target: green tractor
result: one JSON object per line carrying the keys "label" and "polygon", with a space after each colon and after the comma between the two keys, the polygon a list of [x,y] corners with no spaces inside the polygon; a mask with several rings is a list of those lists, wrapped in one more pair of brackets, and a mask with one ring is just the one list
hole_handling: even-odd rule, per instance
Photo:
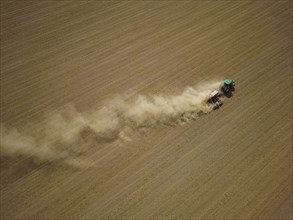
{"label": "green tractor", "polygon": [[224,82],[221,88],[221,91],[225,94],[231,93],[231,92],[235,90],[235,81],[230,79],[226,79],[225,81],[224,79]]}

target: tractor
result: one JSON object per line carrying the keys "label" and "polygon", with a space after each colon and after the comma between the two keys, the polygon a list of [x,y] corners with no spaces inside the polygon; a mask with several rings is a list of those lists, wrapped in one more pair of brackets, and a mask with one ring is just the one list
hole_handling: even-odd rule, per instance
{"label": "tractor", "polygon": [[225,94],[231,93],[231,92],[235,90],[235,81],[230,79],[226,79],[221,87],[221,91]]}

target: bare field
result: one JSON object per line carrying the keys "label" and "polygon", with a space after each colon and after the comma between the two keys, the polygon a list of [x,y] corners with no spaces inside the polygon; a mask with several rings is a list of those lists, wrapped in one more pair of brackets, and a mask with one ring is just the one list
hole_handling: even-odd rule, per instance
{"label": "bare field", "polygon": [[[292,3],[287,1],[94,1],[1,1],[1,201],[0,205],[1,219],[241,219],[292,219]],[[236,81],[236,90],[232,98],[226,98],[223,106],[218,110],[212,112],[199,102],[195,107],[191,104],[202,99],[200,84],[209,85],[229,77]],[[192,109],[196,114],[194,118],[180,124],[176,117]],[[68,162],[67,158],[73,154],[76,160]],[[52,146],[63,150],[52,152]]]}

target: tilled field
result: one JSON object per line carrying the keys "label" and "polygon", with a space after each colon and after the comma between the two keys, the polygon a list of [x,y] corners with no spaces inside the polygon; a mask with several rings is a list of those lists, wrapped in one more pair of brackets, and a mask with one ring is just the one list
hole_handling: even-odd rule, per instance
{"label": "tilled field", "polygon": [[[98,219],[102,218],[121,219],[292,219],[292,24],[292,3],[288,1],[206,1],[1,1],[1,204],[1,219]],[[188,86],[195,88],[199,85],[221,80],[228,78],[236,80],[236,90],[232,98],[226,98],[221,109],[197,117],[184,123],[161,123],[161,117],[152,117],[153,123],[127,129],[125,137],[104,135],[92,140],[73,164],[44,155],[40,159],[28,137],[41,133],[39,128],[49,126],[56,134],[75,139],[68,134],[76,127],[76,119],[110,105],[115,109],[93,118],[94,124],[104,127],[112,123],[110,113],[120,112],[125,117],[130,110],[121,110],[120,97],[164,97],[181,96]],[[2,141],[7,139],[7,132],[12,134],[10,149],[17,143],[21,146],[25,143],[28,150],[6,152]],[[65,107],[65,121],[60,124],[59,118],[51,116],[63,112]],[[137,109],[138,103],[133,101],[129,109]],[[52,143],[57,140],[37,136]],[[92,136],[91,131],[80,136]]]}

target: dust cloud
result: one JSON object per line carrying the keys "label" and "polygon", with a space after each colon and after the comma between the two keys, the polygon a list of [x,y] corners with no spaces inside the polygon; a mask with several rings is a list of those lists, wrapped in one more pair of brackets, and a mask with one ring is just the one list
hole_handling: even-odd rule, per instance
{"label": "dust cloud", "polygon": [[180,125],[190,120],[195,119],[201,115],[206,114],[212,111],[212,107],[207,104],[207,99],[210,92],[214,89],[219,88],[220,82],[214,82],[212,83],[206,83],[196,87],[187,87],[181,94],[172,96],[160,95],[148,96],[138,95],[133,97],[119,96],[109,101],[101,108],[84,113],[80,113],[72,106],[68,105],[62,110],[47,117],[41,125],[30,125],[20,128],[9,128],[5,125],[1,123],[1,156],[15,156],[19,155],[33,158],[36,162],[53,161],[66,161],[84,154],[98,145],[116,141],[129,141],[132,133],[143,128],[149,128],[160,125]]}

